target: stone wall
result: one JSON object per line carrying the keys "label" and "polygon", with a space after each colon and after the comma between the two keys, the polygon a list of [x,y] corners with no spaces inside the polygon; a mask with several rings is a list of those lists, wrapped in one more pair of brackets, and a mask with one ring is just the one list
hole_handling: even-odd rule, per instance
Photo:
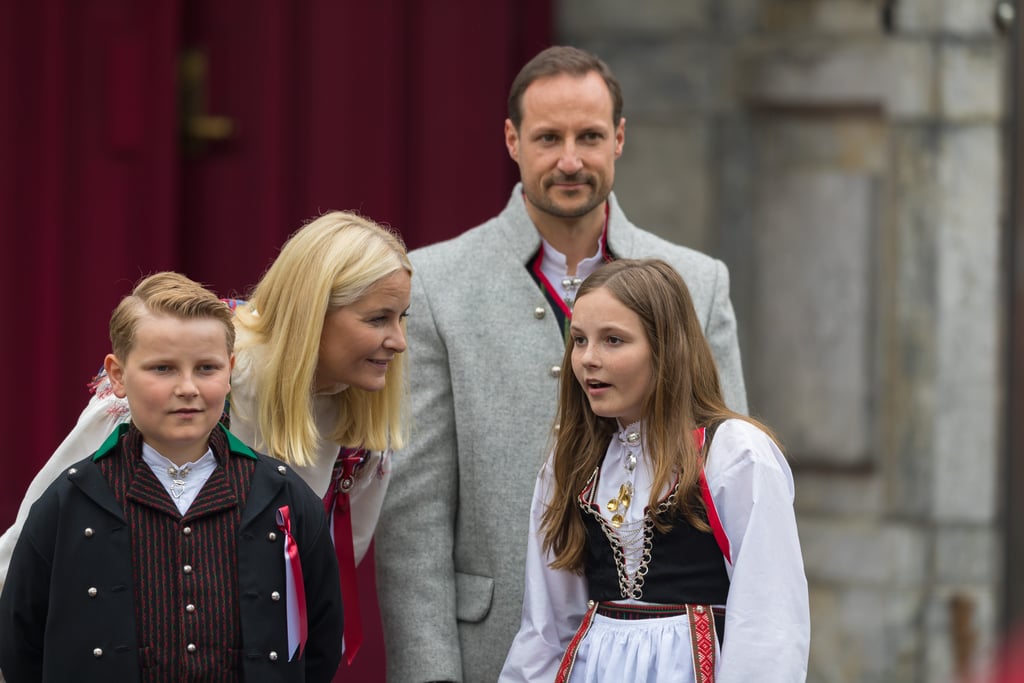
{"label": "stone wall", "polygon": [[617,168],[616,190],[622,205],[639,225],[722,258],[730,267],[752,412],[772,423],[784,440],[798,481],[797,506],[812,601],[811,682],[881,683],[946,681],[985,657],[997,640],[1002,556],[997,479],[1003,380],[1000,361],[1004,340],[1000,250],[1005,204],[1008,41],[993,28],[994,0],[638,0],[560,0],[557,40],[593,50],[607,61],[622,81],[626,102],[626,148]]}

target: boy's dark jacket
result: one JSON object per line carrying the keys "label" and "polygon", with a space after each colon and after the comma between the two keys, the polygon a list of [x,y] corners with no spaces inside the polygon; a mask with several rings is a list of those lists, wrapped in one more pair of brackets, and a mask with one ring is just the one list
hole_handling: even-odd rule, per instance
{"label": "boy's dark jacket", "polygon": [[[57,478],[33,507],[13,555],[0,603],[0,667],[7,682],[36,681],[127,682],[140,680],[129,537],[124,516],[96,462],[116,450],[127,425],[120,426],[94,456],[80,461]],[[238,584],[242,637],[241,678],[248,683],[267,681],[330,682],[341,659],[342,617],[337,561],[321,501],[289,467],[270,457],[256,454],[226,430],[231,456],[255,459],[251,485],[238,530]],[[299,546],[307,602],[308,640],[303,657],[288,663],[283,536],[278,529],[276,514],[279,506],[290,505],[292,530]],[[36,633],[41,640],[31,641],[17,634]],[[270,596],[277,590],[282,597],[275,601]],[[96,588],[96,597],[89,597],[90,588]]]}

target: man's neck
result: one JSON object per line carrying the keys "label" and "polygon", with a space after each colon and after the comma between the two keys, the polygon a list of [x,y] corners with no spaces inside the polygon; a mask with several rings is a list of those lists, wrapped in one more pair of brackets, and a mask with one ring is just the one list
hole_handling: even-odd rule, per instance
{"label": "man's neck", "polygon": [[606,203],[584,216],[577,218],[562,218],[538,211],[527,202],[527,210],[536,228],[541,235],[551,246],[564,255],[566,260],[567,274],[574,275],[579,263],[597,253],[600,237],[604,228]]}

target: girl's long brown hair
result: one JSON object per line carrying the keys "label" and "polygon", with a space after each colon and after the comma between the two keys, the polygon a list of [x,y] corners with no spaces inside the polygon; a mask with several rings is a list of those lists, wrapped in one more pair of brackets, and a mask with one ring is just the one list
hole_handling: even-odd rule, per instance
{"label": "girl's long brown hair", "polygon": [[[653,469],[653,485],[648,506],[655,511],[661,495],[678,476],[678,488],[673,507],[653,519],[657,530],[666,532],[675,520],[682,519],[696,528],[710,532],[699,487],[703,458],[692,438],[692,430],[732,418],[747,420],[773,436],[762,424],[725,407],[717,370],[685,282],[669,264],[657,259],[635,260],[621,259],[602,266],[582,283],[576,301],[602,287],[640,317],[651,351],[653,388],[642,406],[644,438]],[[601,462],[618,425],[616,419],[597,416],[590,408],[589,400],[574,375],[572,364],[573,343],[570,337],[563,356],[557,417],[558,428],[553,453],[554,484],[551,499],[542,517],[543,549],[555,555],[551,567],[582,573],[587,535],[577,497]]]}

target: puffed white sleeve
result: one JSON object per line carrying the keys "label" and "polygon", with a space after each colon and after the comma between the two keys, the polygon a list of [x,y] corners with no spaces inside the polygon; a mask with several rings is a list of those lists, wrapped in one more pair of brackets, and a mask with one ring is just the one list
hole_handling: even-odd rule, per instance
{"label": "puffed white sleeve", "polygon": [[725,631],[717,680],[721,683],[741,683],[755,680],[765,683],[798,683],[806,680],[810,631],[808,591],[793,505],[795,489],[791,471],[781,451],[765,433],[750,423],[740,420],[727,420],[720,425],[712,440],[705,471],[710,491],[730,545],[732,565],[727,564],[731,582],[726,607]]}
{"label": "puffed white sleeve", "polygon": [[5,581],[13,551],[31,507],[58,475],[72,464],[96,451],[115,428],[130,418],[127,400],[114,396],[105,375],[94,390],[94,394],[80,415],[76,424],[31,482],[21,503],[14,523],[0,538],[0,590]]}
{"label": "puffed white sleeve", "polygon": [[542,549],[541,519],[549,499],[553,474],[548,460],[537,480],[532,503],[526,559],[526,583],[520,628],[511,646],[499,679],[499,683],[525,683],[554,680],[563,654],[580,623],[587,608],[587,587],[585,577],[568,571],[552,569],[549,565],[553,558]]}

